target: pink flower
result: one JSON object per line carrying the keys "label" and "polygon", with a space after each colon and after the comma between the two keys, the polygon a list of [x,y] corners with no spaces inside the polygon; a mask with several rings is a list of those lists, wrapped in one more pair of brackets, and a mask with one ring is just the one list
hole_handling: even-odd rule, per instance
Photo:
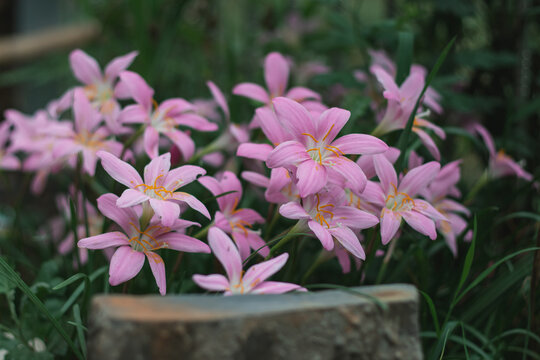
{"label": "pink flower", "polygon": [[[73,110],[75,118],[74,130],[70,131],[65,138],[55,141],[53,152],[55,157],[71,156],[73,164],[76,159],[76,154],[82,153],[83,161],[83,168],[90,176],[94,176],[97,159],[96,152],[103,150],[119,155],[122,151],[123,145],[116,141],[106,139],[110,134],[106,128],[99,125],[102,117],[93,108],[81,89],[74,90],[74,97]],[[52,128],[48,130],[54,134],[57,128]]]}
{"label": "pink flower", "polygon": [[201,131],[213,131],[217,129],[217,125],[196,114],[193,105],[181,98],[168,99],[158,105],[153,99],[154,92],[140,75],[129,71],[125,71],[120,74],[121,83],[131,95],[138,104],[126,106],[118,116],[122,123],[141,123],[146,125],[144,136],[144,147],[147,154],[151,159],[156,158],[159,154],[159,135],[162,134],[169,138],[172,143],[177,146],[185,160],[191,158],[195,149],[195,144],[189,135],[176,128],[181,125]]}
{"label": "pink flower", "polygon": [[231,234],[238,247],[240,254],[243,260],[248,257],[250,253],[250,248],[256,250],[260,248],[259,253],[263,256],[267,256],[269,252],[268,248],[258,232],[251,229],[254,224],[259,223],[264,223],[264,218],[254,210],[246,208],[238,208],[242,195],[242,188],[239,180],[233,172],[225,171],[219,179],[207,176],[199,178],[198,181],[210,191],[215,196],[232,191],[232,193],[227,195],[221,196],[216,199],[218,203],[220,211],[216,212],[215,217],[215,225],[219,228],[227,233]]}
{"label": "pink flower", "polygon": [[251,267],[244,273],[242,270],[242,260],[238,251],[231,239],[220,228],[213,227],[209,230],[208,241],[213,253],[224,267],[227,277],[220,274],[204,275],[197,274],[193,276],[193,280],[198,286],[211,291],[218,291],[223,292],[227,295],[254,294],[279,294],[295,290],[302,291],[307,291],[298,285],[290,283],[271,281],[264,281],[279,271],[285,264],[288,258],[288,254],[286,253],[267,261],[262,262]]}
{"label": "pink flower", "polygon": [[120,88],[116,87],[116,81],[120,73],[129,67],[138,53],[134,51],[120,57],[113,59],[106,67],[103,74],[96,60],[78,48],[70,53],[70,64],[75,77],[85,85],[84,92],[94,108],[98,110],[103,116],[107,125],[112,132],[116,134],[126,132],[127,129],[122,127],[118,120],[120,109],[117,99],[124,97]]}
{"label": "pink flower", "polygon": [[497,152],[496,150],[494,141],[491,135],[486,128],[479,124],[473,124],[473,130],[480,134],[485,143],[490,155],[489,164],[489,170],[490,174],[493,178],[497,178],[512,175],[523,179],[530,182],[533,178],[532,174],[526,171],[515,161],[509,156],[502,149]]}
{"label": "pink flower", "polygon": [[290,202],[281,206],[279,210],[281,215],[287,218],[300,220],[306,222],[309,228],[321,242],[324,248],[329,251],[334,248],[334,239],[352,254],[359,259],[365,259],[365,253],[356,234],[350,229],[365,229],[374,226],[379,222],[377,217],[373,215],[350,206],[346,206],[343,192],[338,189],[331,189],[331,190],[319,193],[302,198],[302,204],[295,202]]}
{"label": "pink flower", "polygon": [[177,231],[181,231],[190,226],[199,224],[177,218],[168,226],[164,226],[158,221],[152,220],[145,229],[140,229],[140,220],[134,208],[119,208],[116,204],[119,198],[113,194],[106,194],[97,199],[99,210],[107,217],[115,222],[122,228],[123,232],[117,231],[97,235],[79,240],[78,244],[79,248],[96,249],[103,249],[113,247],[118,247],[111,259],[109,273],[109,282],[113,286],[126,282],[138,274],[144,264],[145,255],[147,259],[161,294],[165,296],[166,288],[165,267],[162,257],[155,251],[165,248],[186,252],[203,253],[210,253],[209,247],[202,242]]}
{"label": "pink flower", "polygon": [[376,155],[374,159],[375,168],[381,184],[371,183],[362,195],[372,203],[377,205],[382,209],[380,213],[381,239],[383,244],[387,244],[394,236],[400,227],[402,217],[414,229],[422,234],[429,236],[432,240],[436,238],[435,221],[448,220],[426,201],[413,197],[423,191],[428,184],[433,180],[440,170],[440,164],[433,161],[413,169],[408,172],[399,183],[394,167],[384,155]]}
{"label": "pink flower", "polygon": [[205,206],[195,197],[184,192],[176,192],[177,189],[195,180],[198,175],[202,175],[206,173],[204,169],[197,166],[187,165],[170,170],[170,153],[164,154],[152,160],[144,169],[144,182],[132,166],[109,153],[102,151],[97,154],[106,172],[117,181],[128,187],[117,201],[117,205],[122,208],[129,207],[147,202],[161,220],[164,226],[171,226],[178,218],[180,214],[180,208],[178,202],[184,202],[192,208],[210,219],[210,216]]}
{"label": "pink flower", "polygon": [[349,119],[351,113],[345,109],[333,108],[322,113],[318,119],[313,119],[308,111],[301,105],[286,98],[276,98],[273,102],[277,115],[284,129],[294,136],[294,140],[286,141],[280,144],[270,153],[266,162],[269,168],[285,167],[294,173],[298,181],[297,185],[301,198],[318,192],[329,182],[348,187],[357,192],[362,192],[366,184],[366,178],[361,168],[354,162],[346,157],[345,154],[375,154],[384,152],[389,148],[383,141],[370,135],[358,134],[349,134],[336,139],[337,135]]}
{"label": "pink flower", "polygon": [[[456,238],[467,228],[467,223],[460,215],[469,216],[470,212],[467,208],[458,202],[448,197],[449,196],[461,197],[461,194],[456,185],[460,178],[460,171],[459,166],[462,160],[456,160],[442,167],[439,173],[429,185],[422,193],[428,202],[432,204],[437,211],[447,218],[447,220],[440,220],[436,222],[436,229],[443,235],[448,246],[456,258],[457,254],[457,247]],[[473,235],[469,232],[465,237],[466,239]]]}
{"label": "pink flower", "polygon": [[[392,76],[385,71],[381,66],[373,65],[371,70],[385,89],[383,95],[388,101],[386,112],[373,134],[381,135],[399,129],[405,128],[409,117],[422,90],[424,85],[425,73],[418,71],[411,71],[411,73],[400,87],[396,84]],[[422,142],[436,160],[440,160],[440,153],[435,143],[429,135],[424,129],[428,129],[434,132],[440,139],[445,139],[446,135],[441,128],[422,118],[428,115],[430,111],[416,114],[413,124],[412,130],[419,136]]]}
{"label": "pink flower", "polygon": [[257,186],[265,188],[266,190],[264,195],[266,200],[271,203],[281,204],[292,201],[297,201],[300,197],[296,185],[292,180],[290,173],[284,168],[276,168],[271,170],[270,178],[258,173],[249,171],[244,171],[241,175],[243,179]]}
{"label": "pink flower", "polygon": [[235,86],[233,90],[233,94],[243,96],[261,102],[270,107],[274,98],[283,96],[298,102],[302,102],[309,99],[320,101],[320,95],[309,89],[302,87],[294,87],[286,91],[288,83],[289,73],[289,65],[284,57],[279,52],[272,52],[266,56],[264,64],[264,75],[268,91],[256,84],[252,83],[242,83]]}

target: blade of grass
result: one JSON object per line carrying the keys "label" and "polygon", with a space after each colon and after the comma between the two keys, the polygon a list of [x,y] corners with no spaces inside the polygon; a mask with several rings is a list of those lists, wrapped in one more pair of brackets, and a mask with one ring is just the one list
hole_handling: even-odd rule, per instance
{"label": "blade of grass", "polygon": [[85,327],[83,326],[79,305],[75,304],[73,308],[73,313],[79,344],[84,357],[86,358],[87,356],[87,352],[86,343],[85,339],[84,332]]}
{"label": "blade of grass", "polygon": [[79,360],[85,359],[73,342],[70,337],[60,323],[49,311],[41,301],[31,290],[28,286],[14,270],[6,263],[4,259],[0,257],[0,269],[7,278],[16,283],[18,288],[25,294],[38,309],[51,323],[68,345]]}
{"label": "blade of grass", "polygon": [[427,303],[432,317],[435,330],[438,336],[439,334],[440,336],[440,327],[437,314],[435,306],[431,298],[428,294],[423,291],[419,290],[420,294],[423,296]]}
{"label": "blade of grass", "polygon": [[399,32],[398,35],[397,65],[396,83],[401,85],[407,76],[408,76],[412,62],[413,55],[414,35],[410,32]]}
{"label": "blade of grass", "polygon": [[[85,283],[81,283],[75,290],[64,304],[60,310],[59,314],[60,316],[65,314],[74,303],[84,290],[85,286]],[[89,277],[90,282],[92,282],[98,278],[100,276],[105,273],[108,267],[107,266],[103,266],[92,273]]]}

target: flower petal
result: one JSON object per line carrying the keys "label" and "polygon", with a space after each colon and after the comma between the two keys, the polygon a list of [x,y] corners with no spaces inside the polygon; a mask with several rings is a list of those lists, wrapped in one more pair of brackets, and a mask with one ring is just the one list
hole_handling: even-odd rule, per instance
{"label": "flower petal", "polygon": [[110,232],[90,237],[84,238],[78,241],[78,248],[97,249],[105,249],[105,248],[129,245],[129,241],[126,235],[120,232]]}
{"label": "flower petal", "polygon": [[236,284],[241,280],[242,264],[239,252],[231,239],[220,229],[216,227],[210,227],[208,234],[208,241],[213,253],[223,266],[227,274],[230,283]]}
{"label": "flower petal", "polygon": [[114,81],[122,71],[126,70],[131,64],[135,58],[138,54],[137,50],[122,56],[114,58],[105,68],[105,75],[106,79],[110,82]]}
{"label": "flower petal", "polygon": [[102,77],[101,70],[98,64],[95,59],[91,57],[83,51],[78,48],[70,53],[70,65],[73,72],[76,78],[83,83],[87,85],[90,85],[99,81]]}
{"label": "flower petal", "polygon": [[437,146],[431,137],[424,131],[416,127],[411,128],[419,137],[423,144],[427,149],[433,157],[435,160],[440,161],[440,153],[437,147]]}
{"label": "flower petal", "polygon": [[139,219],[134,209],[130,207],[126,208],[121,208],[116,205],[118,198],[115,194],[110,193],[100,196],[97,200],[97,204],[98,208],[103,215],[112,220],[119,225],[128,235],[133,229],[133,224],[138,224]]}
{"label": "flower petal", "polygon": [[433,161],[420,166],[415,168],[409,171],[401,181],[397,191],[407,193],[411,198],[417,194],[425,188],[435,177],[438,173],[440,169],[440,163]]}
{"label": "flower petal", "polygon": [[351,229],[347,227],[336,227],[329,230],[329,231],[338,241],[343,247],[356,257],[360,259],[365,260],[365,253],[357,237]]}
{"label": "flower petal", "polygon": [[398,184],[397,179],[397,175],[395,171],[394,167],[386,157],[382,154],[378,154],[373,157],[374,164],[376,173],[379,179],[384,194],[389,194]]}
{"label": "flower petal", "polygon": [[207,275],[203,275],[195,274],[192,278],[195,283],[200,287],[212,291],[226,291],[229,287],[229,281],[223,275],[217,274]]}
{"label": "flower petal", "polygon": [[270,99],[265,89],[259,85],[251,83],[242,83],[235,86],[232,91],[233,94],[246,97],[263,103],[268,103]]}
{"label": "flower petal", "polygon": [[272,52],[267,55],[265,59],[264,68],[264,75],[266,83],[270,93],[270,97],[282,96],[285,92],[287,86],[289,75],[289,66],[286,59],[278,52]]}
{"label": "flower petal", "polygon": [[351,206],[340,206],[333,210],[334,216],[334,221],[339,224],[356,229],[364,229],[372,227],[379,223],[379,218],[367,212],[358,209]]}
{"label": "flower petal", "polygon": [[162,185],[165,181],[167,175],[170,169],[171,163],[170,161],[171,155],[170,153],[165,153],[154,159],[148,164],[144,167],[144,176],[145,184],[152,186],[153,185],[158,187]]}
{"label": "flower petal", "polygon": [[305,219],[310,218],[310,216],[301,205],[297,202],[288,202],[288,203],[281,205],[279,209],[279,213],[283,216],[290,219]]}
{"label": "flower petal", "polygon": [[194,196],[184,192],[177,192],[173,193],[173,199],[176,200],[185,202],[188,206],[197,211],[209,219],[211,219],[211,217],[207,209],[202,202],[201,202],[195,197]]}
{"label": "flower petal", "polygon": [[154,209],[155,213],[160,219],[163,225],[169,227],[174,224],[175,220],[179,218],[180,214],[180,209],[179,205],[171,201],[159,200],[150,198],[150,206]]}
{"label": "flower petal", "polygon": [[338,148],[343,154],[366,154],[370,155],[382,153],[386,152],[388,148],[387,144],[381,140],[375,137],[370,135],[360,134],[349,134],[343,136],[332,142],[331,146]]}
{"label": "flower petal", "polygon": [[321,242],[321,243],[326,250],[332,250],[334,246],[334,242],[332,238],[332,236],[328,230],[329,229],[325,229],[322,225],[315,221],[308,221],[308,225],[315,235]]}
{"label": "flower petal", "polygon": [[221,108],[225,115],[226,119],[230,119],[230,113],[226,99],[219,87],[211,81],[209,81],[205,84],[207,84],[214,99],[219,106]]}
{"label": "flower petal", "polygon": [[398,230],[400,226],[401,222],[401,215],[386,208],[383,208],[381,212],[380,228],[381,230],[381,240],[383,245],[385,245],[394,237]]}
{"label": "flower petal", "polygon": [[141,203],[145,201],[150,200],[150,198],[142,192],[137,190],[131,189],[126,189],[122,194],[117,200],[116,205],[121,208],[130,207]]}
{"label": "flower petal", "polygon": [[150,251],[146,253],[146,254],[152,273],[155,279],[159,289],[159,291],[162,296],[166,294],[166,278],[164,262],[162,258],[157,254]]}
{"label": "flower petal", "polygon": [[436,221],[439,220],[447,221],[448,220],[446,216],[445,216],[432,206],[431,204],[424,200],[420,199],[414,199],[414,210]]}
{"label": "flower petal", "polygon": [[159,153],[159,135],[158,131],[154,128],[149,126],[145,129],[143,139],[144,147],[145,151],[149,158],[153,160],[158,157]]}
{"label": "flower petal", "polygon": [[135,250],[128,246],[123,246],[118,248],[111,259],[109,273],[109,283],[113,286],[115,286],[131,279],[139,273],[144,263],[145,257],[143,253]]}
{"label": "flower petal", "polygon": [[270,180],[269,178],[259,173],[251,171],[243,171],[241,174],[242,179],[243,179],[254,185],[265,188],[267,188],[269,184]]}
{"label": "flower petal", "polygon": [[128,187],[133,188],[138,185],[143,184],[143,182],[139,174],[132,166],[125,162],[119,159],[110,153],[103,151],[97,152],[97,156],[101,159],[101,163],[106,172],[114,179],[124,185]]}
{"label": "flower petal", "polygon": [[401,213],[405,221],[414,229],[422,234],[428,236],[432,240],[436,239],[437,235],[434,221],[419,213],[415,211],[407,211]]}
{"label": "flower petal", "polygon": [[269,155],[274,148],[270,145],[266,144],[244,143],[239,145],[236,155],[242,157],[258,160],[265,161],[267,160]]}
{"label": "flower petal", "polygon": [[206,174],[206,170],[201,167],[192,165],[185,165],[169,171],[164,182],[163,181],[163,185],[168,191],[173,191],[194,181],[200,175]]}
{"label": "flower petal", "polygon": [[277,97],[272,102],[279,121],[280,121],[284,128],[288,130],[293,136],[302,141],[306,140],[308,138],[305,134],[310,134],[315,136],[316,132],[315,123],[307,109],[303,106],[295,101],[284,97]]}
{"label": "flower petal", "polygon": [[264,281],[276,273],[284,266],[287,261],[289,256],[286,252],[274,258],[254,265],[247,270],[242,280],[245,286],[251,288],[256,287],[260,283]]}
{"label": "flower petal", "polygon": [[273,110],[267,107],[260,107],[256,109],[256,116],[258,119],[258,123],[266,137],[276,146],[285,141],[293,139],[292,135],[284,129]]}
{"label": "flower petal", "polygon": [[330,109],[326,110],[321,114],[317,120],[317,133],[313,135],[318,139],[322,139],[328,144],[332,142],[336,137],[341,130],[346,124],[349,119],[351,114],[350,111],[335,107]]}
{"label": "flower petal", "polygon": [[287,141],[282,143],[270,152],[266,161],[267,166],[270,168],[286,167],[292,165],[297,165],[304,161],[309,160],[313,161],[307,152],[305,146],[300,143],[296,141]]}
{"label": "flower petal", "polygon": [[152,108],[152,100],[154,93],[154,91],[139,74],[129,71],[124,71],[119,74],[120,79],[123,84],[128,90],[135,101],[141,105],[148,111]]}
{"label": "flower petal", "polygon": [[[296,176],[298,180],[297,186],[301,197],[305,197],[311,194],[314,194],[320,191],[327,183],[328,178],[327,173],[326,167],[310,159],[301,163],[298,167],[297,171]],[[352,160],[351,162],[357,166]]]}
{"label": "flower petal", "polygon": [[184,160],[185,161],[189,160],[193,155],[195,151],[195,144],[191,137],[185,133],[179,130],[174,129],[166,132],[165,134],[178,148],[180,151]]}
{"label": "flower petal", "polygon": [[298,102],[302,102],[308,99],[313,99],[319,101],[321,100],[321,96],[316,92],[310,89],[303,87],[301,87],[297,86],[299,87],[294,87],[290,89],[289,90],[286,94],[285,97],[292,99]]}

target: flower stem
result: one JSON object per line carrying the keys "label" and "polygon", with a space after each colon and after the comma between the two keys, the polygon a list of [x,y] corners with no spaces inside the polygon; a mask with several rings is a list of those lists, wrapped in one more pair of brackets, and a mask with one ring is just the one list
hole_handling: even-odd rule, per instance
{"label": "flower stem", "polygon": [[274,227],[280,217],[280,214],[277,208],[275,211],[271,220],[268,224],[268,226],[265,230],[266,235],[265,236],[265,241],[268,241],[269,237],[270,239],[270,234],[271,234]]}
{"label": "flower stem", "polygon": [[211,222],[199,231],[194,235],[192,236],[195,238],[200,240],[202,238],[207,234],[209,230],[214,224],[214,222]]}
{"label": "flower stem", "polygon": [[488,170],[485,170],[484,172],[477,181],[469,193],[464,201],[464,205],[466,205],[470,204],[477,193],[489,182],[490,178]]}
{"label": "flower stem", "polygon": [[294,225],[280,241],[270,249],[270,253],[268,255],[265,259],[266,260],[270,259],[275,252],[282,247],[287,243],[293,238],[296,236],[303,235],[302,233],[298,233],[298,231],[302,229],[304,227],[302,222],[300,220],[298,223]]}
{"label": "flower stem", "polygon": [[326,255],[324,250],[321,250],[318,255],[316,259],[312,264],[308,270],[306,272],[302,278],[301,283],[303,287],[309,278],[318,267],[328,259]]}
{"label": "flower stem", "polygon": [[143,135],[145,128],[146,130],[146,124],[142,124],[132,136],[128,138],[124,144],[120,157],[120,159],[123,159],[125,154],[130,146],[141,136]]}

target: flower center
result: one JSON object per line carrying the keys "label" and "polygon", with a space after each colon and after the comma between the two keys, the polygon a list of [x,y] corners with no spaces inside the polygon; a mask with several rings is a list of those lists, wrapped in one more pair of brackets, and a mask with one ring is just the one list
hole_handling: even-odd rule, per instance
{"label": "flower center", "polygon": [[393,211],[410,211],[415,205],[414,200],[407,194],[402,192],[398,192],[396,186],[392,183],[393,191],[388,195],[386,199],[386,208]]}
{"label": "flower center", "polygon": [[336,147],[326,143],[326,140],[332,130],[334,126],[333,124],[325,135],[320,141],[315,138],[312,134],[308,133],[304,133],[300,134],[309,137],[307,147],[310,148],[306,150],[310,156],[314,161],[318,162],[322,165],[325,158],[332,156],[336,156],[338,157],[344,155],[340,149]]}
{"label": "flower center", "polygon": [[[152,229],[156,232],[161,229],[166,230],[165,232],[170,229],[164,227],[161,225],[154,225],[149,227],[142,231],[134,224],[131,221],[130,224],[135,230],[134,235],[129,240],[130,245],[133,250],[139,251],[144,253],[150,256],[151,252],[163,248],[168,248],[168,243],[164,242],[160,242],[156,240],[154,236],[149,233]],[[160,257],[156,255],[157,256],[152,259],[159,263]]]}
{"label": "flower center", "polygon": [[98,148],[103,148],[104,146],[104,142],[99,139],[100,138],[95,135],[97,134],[92,134],[85,130],[81,132],[76,134],[75,135],[74,140],[80,144],[86,147],[95,149]]}
{"label": "flower center", "polygon": [[138,191],[142,191],[146,195],[154,199],[162,200],[166,200],[171,198],[175,195],[172,191],[168,190],[162,185],[158,186],[157,182],[160,178],[164,176],[162,173],[161,175],[157,176],[153,184],[154,185],[140,184],[135,186],[134,189],[141,187],[144,189]]}
{"label": "flower center", "polygon": [[[330,229],[330,225],[328,221],[332,221],[334,217],[334,213],[330,210],[335,207],[334,204],[328,203],[330,204],[320,205],[320,199],[319,194],[316,194],[317,201],[316,208],[317,213],[316,214],[313,218],[315,220],[321,224],[319,225],[325,226]],[[328,220],[325,218],[329,217],[329,219]]]}

